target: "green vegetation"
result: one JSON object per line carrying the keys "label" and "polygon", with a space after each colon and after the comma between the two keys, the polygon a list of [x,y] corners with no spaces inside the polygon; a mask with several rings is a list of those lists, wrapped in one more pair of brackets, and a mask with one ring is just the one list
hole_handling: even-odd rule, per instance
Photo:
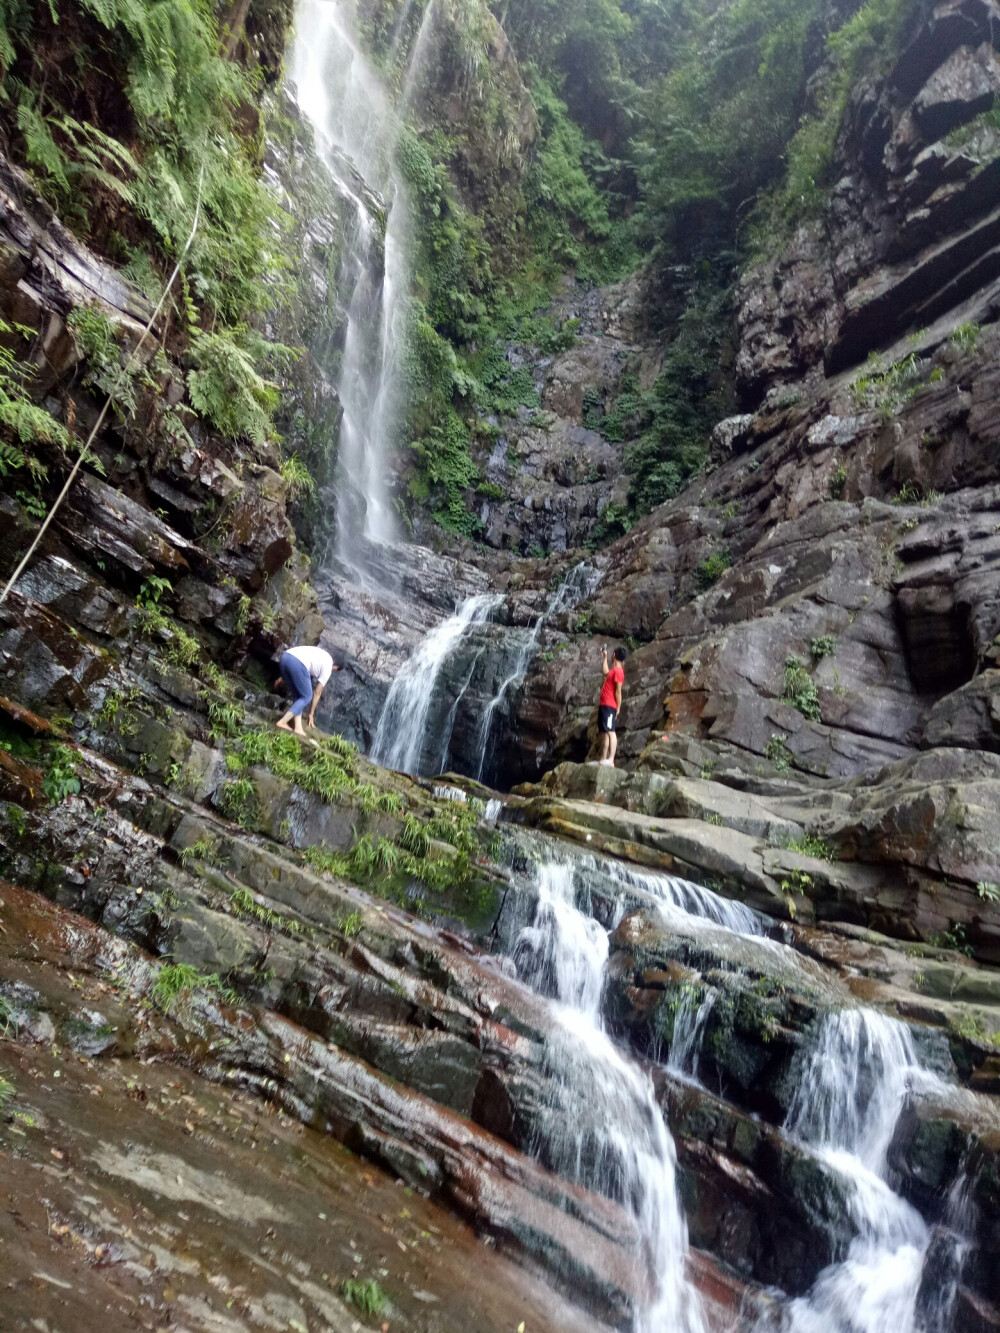
{"label": "green vegetation", "polygon": [[924,507],[930,507],[939,503],[943,497],[939,491],[931,490],[925,493],[920,485],[915,482],[906,482],[890,499],[890,503],[897,505],[920,505]]}
{"label": "green vegetation", "polygon": [[801,660],[794,656],[788,656],[785,661],[782,701],[797,709],[806,718],[815,721],[822,720],[817,688]]}
{"label": "green vegetation", "polygon": [[231,771],[241,773],[255,767],[265,768],[277,776],[319,796],[331,805],[349,797],[367,814],[376,811],[393,812],[399,810],[402,801],[396,792],[378,790],[373,784],[360,781],[357,772],[357,750],[352,744],[335,735],[304,742],[292,735],[271,729],[246,729],[239,732],[237,741],[227,755],[227,764]]}
{"label": "green vegetation", "polygon": [[223,811],[231,818],[245,828],[252,828],[255,821],[258,803],[257,793],[253,781],[248,777],[241,777],[224,782],[220,791],[219,803]]}
{"label": "green vegetation", "polygon": [[[43,7],[12,0],[0,12],[0,56],[5,72],[0,112],[9,152],[28,167],[35,183],[72,229],[119,264],[153,302],[191,229],[196,200],[201,199],[199,230],[185,260],[183,287],[172,311],[191,338],[188,383],[193,406],[224,434],[242,433],[258,444],[270,436],[275,389],[265,377],[277,354],[252,332],[252,325],[289,294],[288,265],[282,241],[287,221],[260,175],[260,143],[246,131],[245,108],[253,102],[261,71],[253,58],[248,64],[228,58],[212,7],[197,0],[54,0]],[[100,313],[84,308],[73,313],[71,329],[88,361],[88,380],[128,418],[135,412],[139,392],[153,385],[144,370],[128,365],[116,333]]]}
{"label": "green vegetation", "polygon": [[207,834],[203,834],[194,842],[183,848],[179,855],[180,862],[186,867],[193,862],[201,862],[207,865],[214,866],[222,864],[219,845],[218,841]]}
{"label": "green vegetation", "polygon": [[235,915],[254,921],[270,930],[277,929],[287,934],[298,935],[311,932],[311,928],[307,927],[296,918],[284,915],[259,903],[253,893],[244,887],[233,889],[230,898],[230,907]]}
{"label": "green vegetation", "polygon": [[969,957],[973,956],[974,950],[968,941],[964,925],[960,923],[954,923],[949,929],[938,932],[929,938],[929,942],[933,947],[957,951]]}
{"label": "green vegetation", "polygon": [[799,839],[791,839],[785,845],[786,849],[800,854],[829,862],[835,861],[836,857],[834,850],[821,838],[807,832]]}
{"label": "green vegetation", "polygon": [[834,500],[841,500],[847,479],[847,470],[843,465],[839,465],[831,475],[828,488],[830,498]]}
{"label": "green vegetation", "polygon": [[34,330],[0,319],[0,480],[15,474],[15,480],[25,483],[15,494],[30,517],[40,519],[46,509],[39,489],[49,473],[38,446],[52,445],[61,453],[70,445],[70,436],[63,426],[46,410],[32,400],[30,389],[36,369],[18,360],[6,344],[14,338],[28,339],[34,336]]}
{"label": "green vegetation", "polygon": [[376,1279],[345,1279],[341,1284],[341,1294],[346,1301],[355,1306],[363,1315],[379,1316],[387,1306],[387,1298]]}
{"label": "green vegetation", "polygon": [[316,491],[316,484],[304,461],[296,453],[282,460],[280,473],[288,488],[289,496],[293,499],[303,496],[313,495]]}
{"label": "green vegetation", "polygon": [[961,351],[972,352],[976,351],[980,332],[980,324],[971,320],[956,328],[950,336],[949,342]]}
{"label": "green vegetation", "polygon": [[825,657],[833,655],[835,651],[836,643],[833,635],[824,635],[819,637],[812,639],[810,645],[810,654],[815,661],[821,660]]}
{"label": "green vegetation", "polygon": [[883,419],[889,419],[898,414],[902,409],[926,383],[935,383],[944,378],[942,367],[933,367],[925,380],[925,363],[919,361],[915,352],[886,366],[877,352],[869,356],[869,372],[853,380],[850,391],[859,407],[875,410]]}
{"label": "green vegetation", "polygon": [[347,940],[355,939],[361,932],[364,926],[364,917],[360,910],[355,910],[339,918],[338,928]]}
{"label": "green vegetation", "polygon": [[48,753],[48,762],[43,776],[42,787],[44,794],[52,805],[59,804],[71,795],[78,795],[81,790],[81,785],[77,772],[77,756],[74,750],[64,744],[54,744]]}
{"label": "green vegetation", "polygon": [[721,550],[714,553],[699,564],[694,572],[699,587],[704,590],[714,585],[731,566],[731,556],[728,550]]}
{"label": "green vegetation", "polygon": [[[333,851],[323,845],[303,849],[303,858],[316,871],[349,880],[417,910],[427,907],[477,914],[490,898],[490,890],[476,875],[476,862],[482,852],[476,830],[482,815],[482,803],[473,800],[467,804],[442,809],[427,819],[408,812],[403,818],[402,831],[393,839],[366,834],[358,838],[349,852]],[[432,894],[429,900],[414,897],[412,889],[416,883]]]}
{"label": "green vegetation", "polygon": [[793,761],[793,756],[786,743],[787,737],[782,733],[775,733],[769,738],[764,751],[765,757],[773,763],[777,771],[784,772],[790,768]]}
{"label": "green vegetation", "polygon": [[982,900],[991,903],[995,903],[1000,902],[1000,884],[988,881],[979,881],[976,886],[978,897]]}
{"label": "green vegetation", "polygon": [[212,697],[208,701],[207,707],[210,725],[209,734],[213,741],[238,735],[242,730],[244,722],[243,706],[226,698]]}
{"label": "green vegetation", "polygon": [[165,964],[160,967],[151,994],[152,1003],[168,1015],[178,1001],[197,989],[207,989],[215,992],[228,1003],[238,1003],[238,996],[223,984],[218,974],[203,974],[190,964]]}

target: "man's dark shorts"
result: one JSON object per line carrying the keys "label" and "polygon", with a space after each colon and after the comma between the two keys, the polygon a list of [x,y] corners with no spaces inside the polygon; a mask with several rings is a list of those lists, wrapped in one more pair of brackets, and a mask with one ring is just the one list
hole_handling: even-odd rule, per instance
{"label": "man's dark shorts", "polygon": [[598,712],[598,731],[604,733],[610,733],[616,730],[617,709],[609,706],[600,706]]}

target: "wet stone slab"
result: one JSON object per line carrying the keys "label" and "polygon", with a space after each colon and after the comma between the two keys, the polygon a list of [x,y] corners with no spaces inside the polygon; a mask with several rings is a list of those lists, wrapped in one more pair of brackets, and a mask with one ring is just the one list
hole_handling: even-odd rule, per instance
{"label": "wet stone slab", "polygon": [[[4,1327],[106,1333],[111,1328],[183,1328],[195,1333],[253,1329],[345,1332],[370,1327],[426,1333],[512,1333],[521,1322],[540,1333],[596,1333],[603,1327],[564,1303],[533,1275],[480,1241],[450,1214],[335,1143],[242,1093],[212,1087],[188,1070],[129,1059],[88,1060],[65,1047],[31,1047],[0,1041],[0,1074],[17,1089],[0,1129],[0,1291]],[[377,1280],[387,1302],[377,1315],[365,1317],[342,1299],[342,1282]]]}

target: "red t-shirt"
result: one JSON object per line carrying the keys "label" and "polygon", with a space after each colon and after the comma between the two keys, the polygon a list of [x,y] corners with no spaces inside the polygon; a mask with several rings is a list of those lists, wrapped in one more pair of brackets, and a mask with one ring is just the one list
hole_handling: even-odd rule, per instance
{"label": "red t-shirt", "polygon": [[599,702],[600,706],[610,707],[617,710],[616,687],[618,683],[624,684],[624,671],[620,663],[615,663],[604,679]]}

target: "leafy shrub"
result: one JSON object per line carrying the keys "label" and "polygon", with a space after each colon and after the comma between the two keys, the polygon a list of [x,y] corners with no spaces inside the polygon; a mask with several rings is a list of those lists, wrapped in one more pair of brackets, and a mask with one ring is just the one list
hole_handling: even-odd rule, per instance
{"label": "leafy shrub", "polygon": [[81,784],[77,774],[77,753],[69,747],[61,744],[56,744],[51,748],[48,764],[43,776],[42,787],[44,794],[52,805],[61,804],[68,796],[80,794]]}
{"label": "leafy shrub", "polygon": [[188,372],[187,381],[191,401],[196,410],[214,424],[222,434],[230,438],[248,437],[255,445],[264,445],[272,435],[272,417],[280,399],[277,386],[263,378],[257,368],[262,356],[273,351],[247,329],[242,326],[210,333],[195,332],[192,338],[192,353],[197,367]]}
{"label": "leafy shrub", "polygon": [[728,550],[720,550],[708,557],[696,567],[695,574],[698,586],[703,589],[707,589],[714,585],[731,566],[731,556]]}
{"label": "leafy shrub", "polygon": [[835,637],[832,635],[825,635],[812,639],[810,645],[810,652],[813,659],[817,661],[834,654],[836,645]]}
{"label": "leafy shrub", "polygon": [[797,709],[803,716],[811,720],[820,721],[821,717],[817,688],[802,662],[796,656],[790,656],[785,659],[784,676],[784,689],[781,700]]}
{"label": "leafy shrub", "polygon": [[793,756],[786,743],[787,737],[782,733],[775,733],[769,738],[764,751],[765,757],[773,763],[777,771],[784,772],[788,770],[793,760]]}

